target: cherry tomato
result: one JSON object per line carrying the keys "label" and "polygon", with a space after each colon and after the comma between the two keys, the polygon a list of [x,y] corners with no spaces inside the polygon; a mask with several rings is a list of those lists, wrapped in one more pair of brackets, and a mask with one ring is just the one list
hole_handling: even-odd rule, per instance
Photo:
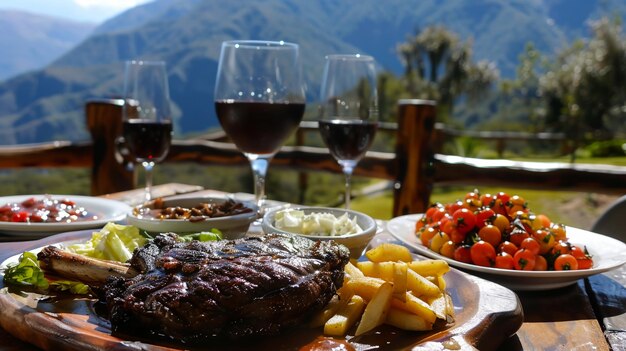
{"label": "cherry tomato", "polygon": [[513,257],[515,269],[520,270],[533,271],[536,261],[536,256],[531,251],[523,249],[519,249]]}
{"label": "cherry tomato", "polygon": [[453,213],[453,221],[459,231],[463,233],[466,233],[473,229],[476,223],[476,218],[474,214],[469,210],[464,208],[458,210]]}
{"label": "cherry tomato", "polygon": [[469,198],[465,200],[464,199],[464,203],[463,207],[471,211],[472,213],[478,210],[482,205],[480,199],[474,198]]}
{"label": "cherry tomato", "polygon": [[438,207],[433,213],[432,217],[431,218],[431,223],[435,223],[440,221],[447,213],[444,207]]}
{"label": "cherry tomato", "polygon": [[445,205],[445,208],[448,213],[453,213],[457,210],[461,208],[463,208],[463,201],[459,200],[456,201]]}
{"label": "cherry tomato", "polygon": [[551,225],[551,221],[547,216],[543,214],[539,214],[534,218],[533,223],[533,229],[538,230],[536,229],[545,228],[550,228]]}
{"label": "cherry tomato", "polygon": [[486,225],[490,223],[496,218],[496,214],[495,213],[492,209],[488,208],[483,208],[478,211],[475,216],[476,216],[476,225],[478,228],[482,228]]}
{"label": "cherry tomato", "polygon": [[554,235],[556,241],[562,240],[566,240],[566,233],[565,226],[561,224],[559,224],[553,223],[550,228],[550,229]]}
{"label": "cherry tomato", "polygon": [[479,190],[474,190],[474,191],[466,193],[464,200],[472,199],[472,200],[476,199],[480,199],[480,193],[477,191]]}
{"label": "cherry tomato", "polygon": [[11,218],[11,222],[27,222],[28,220],[29,215],[28,213],[24,211],[20,211],[20,212],[14,212]]}
{"label": "cherry tomato", "polygon": [[555,243],[555,238],[551,231],[547,229],[538,229],[533,233],[532,237],[536,239],[540,246],[540,254],[547,254],[551,250]]}
{"label": "cherry tomato", "polygon": [[495,248],[500,244],[502,240],[502,236],[500,230],[495,226],[490,224],[483,227],[478,231],[478,235],[480,239],[489,243]]}
{"label": "cherry tomato", "polygon": [[574,245],[572,245],[571,250],[571,255],[575,257],[578,262],[578,269],[590,269],[593,265],[593,261],[591,256],[587,251],[582,249],[578,246]]}
{"label": "cherry tomato", "polygon": [[509,240],[510,241],[518,247],[521,247],[521,243],[526,239],[530,237],[530,235],[525,230],[518,228],[514,228],[514,230],[510,233]]}
{"label": "cherry tomato", "polygon": [[435,204],[428,208],[428,209],[425,213],[424,217],[425,217],[427,223],[432,223],[433,221],[433,216],[435,212],[439,210],[442,206],[441,204]]}
{"label": "cherry tomato", "polygon": [[503,192],[499,192],[499,193],[495,195],[496,199],[500,200],[503,204],[505,204],[509,202],[510,197],[507,193]]}
{"label": "cherry tomato", "polygon": [[505,252],[502,252],[496,256],[495,264],[495,268],[508,269],[514,269],[514,263],[513,256]]}
{"label": "cherry tomato", "polygon": [[530,237],[523,240],[520,246],[521,249],[525,249],[531,251],[534,255],[538,255],[540,252],[540,245],[538,241],[535,239]]}
{"label": "cherry tomato", "polygon": [[455,228],[454,222],[452,221],[452,217],[450,214],[446,213],[439,222],[439,230],[446,233],[450,236],[451,233]]}
{"label": "cherry tomato", "polygon": [[535,266],[533,270],[538,271],[544,271],[548,270],[548,266],[547,261],[544,256],[539,255],[537,256],[536,257]]}
{"label": "cherry tomato", "polygon": [[556,257],[560,255],[566,254],[570,254],[571,252],[571,244],[565,241],[560,241],[555,244],[551,250],[551,255],[555,256]]}
{"label": "cherry tomato", "polygon": [[495,203],[495,201],[496,199],[494,195],[488,193],[480,196],[480,199],[483,206],[491,208]]}
{"label": "cherry tomato", "polygon": [[450,240],[443,244],[440,250],[440,254],[446,257],[450,258],[454,258],[454,254],[456,249],[458,245],[452,241]]}
{"label": "cherry tomato", "polygon": [[555,270],[577,270],[578,268],[578,262],[575,257],[570,254],[562,254],[555,259],[554,266]]}
{"label": "cherry tomato", "polygon": [[481,266],[491,267],[494,266],[496,257],[496,252],[493,246],[487,242],[481,240],[472,245],[470,251],[471,257],[474,264]]}
{"label": "cherry tomato", "polygon": [[527,206],[526,200],[522,197],[517,195],[515,195],[509,198],[508,205],[510,207],[518,206],[521,208],[525,209]]}
{"label": "cherry tomato", "polygon": [[505,252],[512,256],[520,249],[514,244],[509,241],[504,241],[499,245],[498,250],[500,252]]}
{"label": "cherry tomato", "polygon": [[36,202],[35,198],[32,198],[32,197],[25,200],[21,203],[21,206],[24,208],[30,208],[34,206]]}
{"label": "cherry tomato", "polygon": [[435,252],[440,253],[441,248],[443,244],[450,240],[449,236],[445,233],[438,231],[432,238],[430,241],[429,246],[430,249]]}
{"label": "cherry tomato", "polygon": [[506,205],[502,200],[496,198],[493,202],[492,206],[490,206],[492,210],[498,214],[503,215],[508,215]]}
{"label": "cherry tomato", "polygon": [[454,253],[454,259],[461,262],[468,263],[474,263],[472,262],[471,253],[471,246],[467,245],[463,245],[458,247],[457,247]]}
{"label": "cherry tomato", "polygon": [[420,239],[420,240],[424,246],[428,247],[430,241],[434,236],[437,232],[437,229],[434,228],[430,226],[429,226],[422,228],[422,229],[419,235]]}
{"label": "cherry tomato", "polygon": [[422,227],[423,228],[427,223],[427,221],[426,216],[422,216],[417,222],[416,220],[415,231],[417,233],[418,233]]}
{"label": "cherry tomato", "polygon": [[495,218],[493,219],[492,224],[500,229],[501,233],[503,233],[510,228],[510,223],[507,217],[501,214],[497,214]]}
{"label": "cherry tomato", "polygon": [[454,228],[450,234],[449,235],[451,240],[455,243],[460,244],[464,242],[466,238],[467,234],[467,233],[460,232],[457,228]]}

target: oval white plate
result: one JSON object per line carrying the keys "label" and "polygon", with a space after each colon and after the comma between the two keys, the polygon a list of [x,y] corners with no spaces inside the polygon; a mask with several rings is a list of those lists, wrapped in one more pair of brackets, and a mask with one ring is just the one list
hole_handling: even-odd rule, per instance
{"label": "oval white plate", "polygon": [[9,203],[19,203],[29,198],[41,199],[46,196],[56,199],[60,199],[65,198],[75,202],[77,206],[84,207],[88,212],[100,215],[98,219],[65,223],[40,223],[6,222],[0,222],[0,233],[5,235],[16,236],[26,236],[29,238],[39,238],[62,232],[73,231],[101,227],[110,222],[118,222],[124,220],[127,214],[131,212],[131,207],[124,203],[114,200],[96,197],[73,195],[39,194],[41,195],[24,195],[0,197],[0,206]]}
{"label": "oval white plate", "polygon": [[457,261],[438,254],[423,246],[415,234],[415,224],[422,214],[412,214],[394,218],[388,222],[387,229],[391,235],[406,245],[423,255],[432,258],[445,260],[451,265],[502,285],[514,290],[544,290],[557,288],[573,284],[580,279],[616,268],[626,263],[626,244],[618,240],[599,234],[572,227],[567,227],[567,235],[570,242],[586,247],[593,257],[594,265],[591,269],[570,271],[525,271],[509,270],[478,266]]}

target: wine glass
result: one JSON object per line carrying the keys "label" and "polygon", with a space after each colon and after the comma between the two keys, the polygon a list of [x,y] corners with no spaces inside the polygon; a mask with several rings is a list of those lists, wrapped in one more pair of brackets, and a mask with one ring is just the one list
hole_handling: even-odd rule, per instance
{"label": "wine glass", "polygon": [[268,41],[227,41],[222,43],[214,94],[216,114],[224,131],[250,162],[254,177],[254,187],[255,199],[261,215],[264,211],[265,193],[265,178],[270,161],[291,134],[298,128],[305,109],[305,94],[300,65],[299,46],[293,43]]}
{"label": "wine glass", "polygon": [[378,102],[375,66],[374,59],[370,56],[358,54],[354,55],[327,55],[320,95],[322,101],[320,111],[319,129],[323,140],[332,155],[340,165],[345,176],[345,208],[350,209],[351,177],[354,169],[370,147],[375,136],[378,125]]}
{"label": "wine glass", "polygon": [[166,70],[166,64],[162,61],[134,61],[127,61],[125,66],[123,120],[123,142],[127,149],[131,158],[137,163],[141,163],[145,171],[145,201],[152,200],[152,173],[154,165],[164,159],[168,153],[171,142],[172,126],[168,81]]}

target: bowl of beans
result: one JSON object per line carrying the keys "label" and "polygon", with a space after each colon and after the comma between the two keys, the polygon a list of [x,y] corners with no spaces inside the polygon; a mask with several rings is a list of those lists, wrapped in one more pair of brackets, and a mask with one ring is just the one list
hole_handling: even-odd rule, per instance
{"label": "bowl of beans", "polygon": [[258,207],[253,203],[246,201],[239,201],[222,197],[187,197],[183,198],[164,199],[159,198],[135,207],[127,217],[128,223],[150,233],[174,232],[180,234],[208,232],[216,229],[220,231],[224,239],[233,239],[243,237],[247,232],[251,223],[257,218]]}

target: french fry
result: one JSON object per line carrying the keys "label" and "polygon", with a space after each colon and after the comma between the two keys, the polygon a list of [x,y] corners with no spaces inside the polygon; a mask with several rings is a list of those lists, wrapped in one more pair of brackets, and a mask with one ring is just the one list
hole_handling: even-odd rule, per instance
{"label": "french fry", "polygon": [[364,275],[362,271],[358,269],[355,265],[350,262],[348,262],[344,268],[345,273],[351,278],[356,278],[363,277]]}
{"label": "french fry", "polygon": [[442,275],[446,273],[450,270],[449,266],[447,262],[443,260],[428,260],[418,261],[416,260],[408,263],[410,268],[417,273],[422,276],[433,276]]}
{"label": "french fry", "polygon": [[393,282],[394,276],[394,266],[395,262],[380,262],[380,263],[368,261],[357,262],[357,268],[362,271],[365,276],[374,277],[382,279],[389,282]]}
{"label": "french fry", "polygon": [[356,331],[355,336],[358,336],[372,330],[382,324],[383,324],[386,318],[390,303],[392,299],[393,289],[393,285],[385,281],[379,288],[368,303],[362,316]]}
{"label": "french fry", "polygon": [[437,316],[429,304],[417,297],[416,297],[409,292],[407,292],[405,296],[405,301],[403,302],[397,299],[392,299],[391,304],[392,308],[397,308],[414,314],[420,316],[430,323],[434,323],[437,318]]}
{"label": "french fry", "polygon": [[330,336],[342,336],[346,334],[348,330],[352,327],[361,316],[365,308],[365,301],[359,295],[353,295],[348,303],[342,308],[324,324],[324,334]]}
{"label": "french fry", "polygon": [[409,262],[413,260],[413,258],[409,250],[405,247],[400,245],[389,243],[384,243],[374,248],[369,250],[365,254],[368,259],[373,262],[398,261]]}
{"label": "french fry", "polygon": [[380,287],[385,281],[379,278],[371,277],[361,277],[363,278],[351,279],[345,285],[349,287],[354,291],[354,294],[363,297],[366,301],[370,301],[373,297]]}
{"label": "french fry", "polygon": [[424,331],[432,329],[432,323],[427,322],[425,319],[420,316],[411,313],[397,308],[391,307],[388,312],[387,317],[385,323],[396,327],[401,329],[415,331]]}
{"label": "french fry", "polygon": [[394,289],[393,293],[393,297],[400,300],[404,302],[406,299],[405,295],[406,295],[408,283],[407,284],[408,268],[406,262],[394,262],[394,266],[393,285]]}
{"label": "french fry", "polygon": [[407,272],[407,288],[413,292],[415,296],[436,296],[442,293],[439,287],[410,268]]}
{"label": "french fry", "polygon": [[438,286],[441,291],[445,291],[447,284],[444,278],[443,279],[443,275],[437,275],[437,280],[436,278],[437,284]]}
{"label": "french fry", "polygon": [[310,325],[312,327],[318,327],[323,325],[341,309],[345,307],[351,299],[355,292],[348,286],[345,285],[337,290],[337,293],[326,306],[326,307],[311,318]]}

